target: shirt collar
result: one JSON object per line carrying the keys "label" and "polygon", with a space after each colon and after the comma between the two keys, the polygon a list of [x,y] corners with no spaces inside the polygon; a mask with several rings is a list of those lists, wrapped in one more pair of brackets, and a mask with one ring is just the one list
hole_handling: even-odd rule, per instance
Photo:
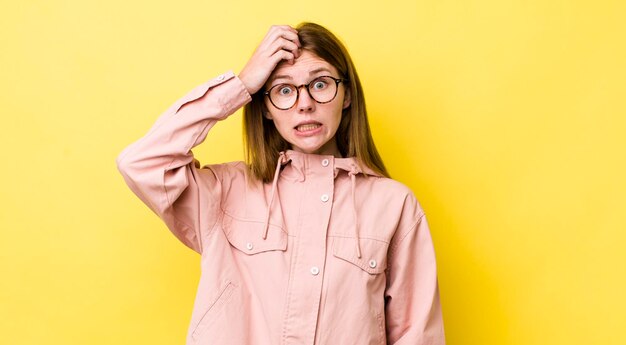
{"label": "shirt collar", "polygon": [[382,177],[383,176],[368,167],[355,157],[338,158],[331,155],[310,154],[292,150],[281,151],[282,161],[282,165],[288,165],[290,169],[285,168],[281,174],[282,177],[291,178],[299,181],[303,181],[306,175],[331,166],[334,170],[334,178],[342,171],[356,175],[359,174]]}

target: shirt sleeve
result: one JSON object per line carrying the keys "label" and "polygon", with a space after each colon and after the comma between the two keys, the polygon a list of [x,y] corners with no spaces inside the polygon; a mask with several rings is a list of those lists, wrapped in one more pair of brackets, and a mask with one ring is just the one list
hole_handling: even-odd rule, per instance
{"label": "shirt sleeve", "polygon": [[117,167],[130,189],[153,211],[163,220],[176,237],[193,250],[200,253],[202,249],[200,229],[207,226],[211,229],[211,224],[201,224],[217,220],[221,195],[221,185],[215,169],[200,169],[200,164],[194,157],[191,149],[204,141],[209,131],[218,121],[226,118],[252,99],[244,84],[230,71],[195,88],[176,102],[160,116],[147,134],[124,149],[116,159]]}
{"label": "shirt sleeve", "polygon": [[[385,297],[385,307],[387,338],[387,343],[391,345],[445,345],[445,339],[438,287],[435,253],[426,217],[418,206],[410,217],[412,225],[408,226],[408,230],[398,233],[391,244],[388,264],[387,283]],[[413,203],[417,203],[416,199],[412,199]]]}

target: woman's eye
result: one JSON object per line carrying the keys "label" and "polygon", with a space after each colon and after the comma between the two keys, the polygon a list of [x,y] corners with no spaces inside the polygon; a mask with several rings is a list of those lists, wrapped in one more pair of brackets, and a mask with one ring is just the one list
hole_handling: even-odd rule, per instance
{"label": "woman's eye", "polygon": [[323,81],[317,81],[313,84],[313,88],[316,90],[319,90],[324,89],[327,85],[327,83]]}
{"label": "woman's eye", "polygon": [[292,90],[290,87],[286,86],[285,87],[281,87],[279,90],[279,94],[282,95],[287,95],[291,94]]}

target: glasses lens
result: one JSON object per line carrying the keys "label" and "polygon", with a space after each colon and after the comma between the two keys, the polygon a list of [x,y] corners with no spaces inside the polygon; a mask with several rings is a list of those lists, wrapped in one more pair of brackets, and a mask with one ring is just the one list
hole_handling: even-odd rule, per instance
{"label": "glasses lens", "polygon": [[336,94],[337,88],[337,84],[334,79],[326,76],[322,76],[312,81],[309,85],[309,93],[317,102],[321,103],[325,103],[329,102],[333,100]]}
{"label": "glasses lens", "polygon": [[275,86],[270,89],[269,96],[271,101],[277,108],[284,109],[290,108],[295,102],[297,97],[297,91],[295,85],[285,84],[280,84]]}

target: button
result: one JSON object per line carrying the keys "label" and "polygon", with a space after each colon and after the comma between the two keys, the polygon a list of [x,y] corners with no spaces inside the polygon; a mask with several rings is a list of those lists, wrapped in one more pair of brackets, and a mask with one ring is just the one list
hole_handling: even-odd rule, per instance
{"label": "button", "polygon": [[371,268],[375,268],[377,265],[377,264],[376,260],[373,260],[373,259],[369,261],[369,265]]}
{"label": "button", "polygon": [[318,275],[320,270],[319,269],[318,267],[314,266],[312,267],[311,267],[310,271],[312,275]]}
{"label": "button", "polygon": [[225,76],[224,75],[221,75],[216,78],[218,82],[219,81],[223,81],[225,78]]}
{"label": "button", "polygon": [[323,202],[327,202],[329,200],[329,196],[327,194],[323,194],[321,197],[321,199]]}
{"label": "button", "polygon": [[327,159],[323,159],[321,164],[322,164],[323,167],[327,167],[329,164],[329,160]]}
{"label": "button", "polygon": [[246,244],[246,248],[249,250],[252,250],[254,246],[253,247],[253,243],[249,242]]}

